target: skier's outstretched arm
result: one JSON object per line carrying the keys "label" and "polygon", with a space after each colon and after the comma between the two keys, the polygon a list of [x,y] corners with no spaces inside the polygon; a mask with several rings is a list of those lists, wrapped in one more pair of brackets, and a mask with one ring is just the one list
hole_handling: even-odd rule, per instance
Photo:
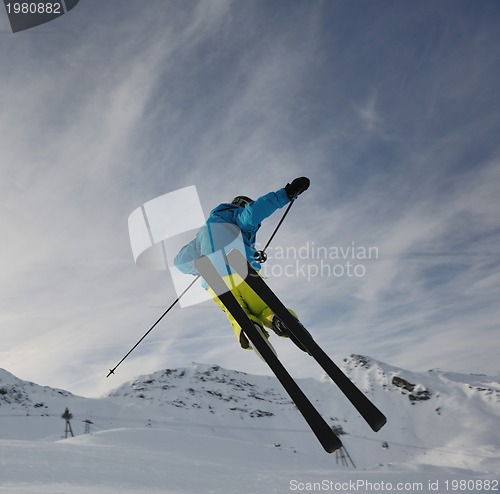
{"label": "skier's outstretched arm", "polygon": [[239,227],[242,231],[253,230],[259,227],[262,221],[278,209],[281,208],[309,188],[310,183],[309,179],[305,177],[301,177],[294,180],[283,188],[275,192],[271,192],[260,197],[253,202],[247,205],[237,217],[236,220]]}

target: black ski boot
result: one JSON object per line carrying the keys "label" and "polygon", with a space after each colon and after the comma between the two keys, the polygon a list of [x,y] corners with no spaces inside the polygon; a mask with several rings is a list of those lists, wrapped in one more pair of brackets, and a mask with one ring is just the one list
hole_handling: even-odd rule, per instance
{"label": "black ski boot", "polygon": [[[259,324],[252,320],[255,328],[262,338],[266,343],[271,350],[276,357],[277,355],[276,351],[273,346],[269,341],[269,333]],[[242,330],[240,333],[240,346],[245,349],[252,350],[258,355],[261,360],[265,361],[265,360],[256,348],[252,347],[250,342],[248,338]]]}
{"label": "black ski boot", "polygon": [[[241,330],[240,333],[239,340],[240,346],[244,349],[252,350],[253,349],[250,342],[248,338],[245,334],[243,330]],[[254,326],[262,337],[266,342],[269,338],[269,334],[261,325],[256,322],[252,320]]]}
{"label": "black ski boot", "polygon": [[[308,351],[302,344],[295,335],[292,334],[287,327],[281,320],[278,316],[274,315],[272,321],[272,329],[278,336],[283,337],[287,337],[291,339],[296,346],[304,352],[309,353]],[[305,332],[312,338],[309,332],[301,325],[303,331]]]}

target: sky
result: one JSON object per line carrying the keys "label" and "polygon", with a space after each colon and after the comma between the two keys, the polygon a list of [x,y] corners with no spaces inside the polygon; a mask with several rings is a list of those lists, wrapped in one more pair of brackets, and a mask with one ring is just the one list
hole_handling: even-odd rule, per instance
{"label": "sky", "polygon": [[[66,15],[46,24],[13,35],[6,14],[0,12],[0,264],[0,366],[23,379],[68,390],[86,396],[99,396],[135,376],[200,361],[261,375],[270,372],[252,352],[240,350],[224,315],[214,304],[173,309],[109,379],[106,375],[177,297],[169,272],[139,270],[132,255],[127,224],[129,215],[148,200],[195,184],[204,213],[239,194],[256,198],[304,175],[310,178],[311,186],[295,203],[269,249],[269,259],[262,269],[267,281],[337,363],[350,354],[363,354],[412,371],[439,369],[494,375],[499,374],[500,266],[500,110],[500,5],[496,0],[470,1],[313,0],[185,1],[84,0]],[[318,376],[322,370],[288,340],[271,339],[284,363],[296,377]],[[282,209],[266,220],[258,234],[263,247],[281,217]]]}

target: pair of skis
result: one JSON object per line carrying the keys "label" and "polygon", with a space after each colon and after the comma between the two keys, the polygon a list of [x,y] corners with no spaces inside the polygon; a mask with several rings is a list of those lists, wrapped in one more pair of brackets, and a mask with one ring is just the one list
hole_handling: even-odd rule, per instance
{"label": "pair of skis", "polygon": [[[290,396],[325,450],[330,453],[340,448],[342,444],[340,440],[309,400],[257,330],[252,321],[248,317],[208,257],[203,256],[195,261],[196,268],[217,295],[226,308],[233,316],[240,326],[255,350],[259,352]],[[378,431],[386,422],[386,418],[380,411],[352,382],[329,357],[282,303],[265,282],[247,261],[241,252],[234,250],[227,255],[227,262],[263,300],[286,326],[293,335],[305,348],[336,384],[374,431]]]}

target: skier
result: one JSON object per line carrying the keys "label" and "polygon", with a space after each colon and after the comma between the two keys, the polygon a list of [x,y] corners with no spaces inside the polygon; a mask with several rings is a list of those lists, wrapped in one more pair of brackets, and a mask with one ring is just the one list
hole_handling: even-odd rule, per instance
{"label": "skier", "polygon": [[[215,229],[230,226],[242,235],[246,257],[248,261],[256,271],[260,271],[260,264],[255,257],[256,234],[263,220],[268,217],[274,212],[296,198],[309,187],[311,181],[306,177],[300,177],[275,192],[271,192],[253,200],[245,196],[236,196],[231,203],[223,203],[212,210],[205,226],[200,229],[195,238],[181,249],[174,259],[175,266],[185,274],[199,275],[193,263],[200,256],[212,254],[218,249],[214,246]],[[224,281],[248,316],[253,322],[262,336],[269,339],[269,334],[264,327],[271,329],[280,337],[289,337],[301,350],[306,351],[299,341],[290,333],[282,322],[262,300],[243,280],[240,276],[224,263]],[[234,318],[210,287],[205,283],[204,285],[217,305],[225,312],[229,320],[240,345],[244,349],[252,349],[249,341]],[[222,242],[221,248],[228,244],[227,240]],[[294,310],[289,311],[297,318]],[[220,237],[228,236],[223,234],[216,234]]]}

